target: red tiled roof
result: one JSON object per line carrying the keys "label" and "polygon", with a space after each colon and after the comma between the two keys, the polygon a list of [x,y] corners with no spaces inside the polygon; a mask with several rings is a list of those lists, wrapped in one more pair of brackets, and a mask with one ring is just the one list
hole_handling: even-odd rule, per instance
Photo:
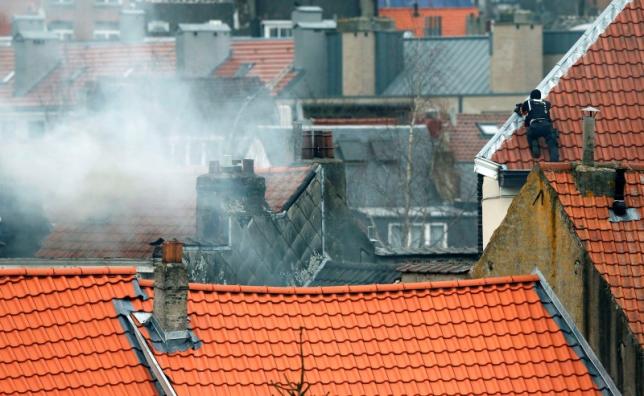
{"label": "red tiled roof", "polygon": [[584,243],[592,261],[599,273],[603,276],[610,287],[613,295],[628,319],[631,330],[644,347],[644,165],[636,167],[640,170],[631,170],[626,172],[625,202],[629,208],[638,208],[642,220],[636,221],[610,222],[608,210],[613,201],[607,196],[582,196],[576,187],[571,167],[563,164],[543,164],[542,168],[545,176],[558,195],[560,201],[571,220],[578,236]]}
{"label": "red tiled roof", "polygon": [[412,6],[403,8],[379,8],[378,12],[380,16],[386,17],[393,20],[398,30],[412,31],[416,37],[425,37],[425,18],[431,16],[440,16],[442,20],[441,29],[441,36],[463,36],[467,34],[467,16],[472,15],[479,16],[479,10],[477,7],[449,8],[421,8],[418,10],[419,16],[415,16]]}
{"label": "red tiled roof", "polygon": [[292,69],[292,65],[294,58],[294,44],[292,39],[244,39],[233,42],[231,57],[216,70],[216,75],[223,77],[233,77],[242,65],[248,64],[253,65],[245,76],[250,77],[258,77],[266,84],[271,84],[274,86],[273,93],[279,92],[295,77],[295,73]]}
{"label": "red tiled roof", "polygon": [[132,395],[151,395],[157,392],[148,370],[139,361],[133,346],[129,341],[114,309],[113,299],[134,299],[136,295],[133,283],[135,271],[130,268],[99,267],[90,269],[30,269],[0,270],[0,395],[56,395],[71,394]]}
{"label": "red tiled roof", "polygon": [[456,161],[462,161],[473,162],[476,155],[490,138],[483,136],[477,124],[492,124],[500,127],[507,119],[507,115],[501,114],[462,114],[457,115],[455,124],[450,129],[450,147],[454,154]]}
{"label": "red tiled roof", "polygon": [[[132,258],[145,259],[151,256],[154,248],[148,244],[160,237],[167,239],[172,238],[183,240],[196,235],[196,199],[193,184],[179,197],[174,196],[166,199],[162,194],[151,193],[127,198],[127,202],[114,201],[111,205],[109,214],[101,218],[79,219],[63,217],[60,221],[56,221],[54,229],[45,240],[35,256],[45,258]],[[266,178],[266,187],[265,199],[273,211],[280,212],[298,190],[312,170],[311,166],[258,169],[257,174]]]}
{"label": "red tiled roof", "polygon": [[[582,114],[581,109],[589,105],[600,109],[597,118],[595,159],[599,161],[644,161],[644,97],[642,89],[644,85],[644,6],[642,0],[635,0],[628,4],[591,47],[561,79],[546,98],[552,102],[552,114],[556,127],[560,132],[560,160],[567,162],[580,160],[582,151]],[[491,159],[498,163],[505,164],[511,169],[531,169],[534,162],[529,151],[525,129],[521,128],[495,152]],[[549,160],[545,143],[542,148],[545,157],[539,160]]]}
{"label": "red tiled roof", "polygon": [[[164,39],[135,44],[127,44],[119,42],[91,43],[69,42],[61,43],[64,56],[62,63],[31,91],[20,98],[13,95],[15,77],[8,83],[0,85],[0,102],[1,106],[28,107],[74,105],[82,96],[87,82],[106,77],[118,78],[152,75],[161,76],[173,76],[176,71],[176,61],[175,44],[173,40]],[[262,39],[232,41],[232,58],[219,68],[215,74],[224,77],[232,77],[237,68],[231,68],[231,62],[250,63],[255,64],[247,76],[260,78],[266,84],[272,83],[276,84],[272,92],[278,93],[294,76],[293,71],[282,75],[293,61],[293,40],[268,40]],[[0,47],[0,80],[14,70],[14,52],[11,46]]]}
{"label": "red tiled roof", "polygon": [[[279,288],[190,284],[188,307],[191,328],[202,344],[198,349],[167,354],[157,351],[146,341],[178,395],[210,394],[214,391],[229,395],[272,394],[271,382],[297,381],[300,366],[299,335],[302,328],[305,381],[311,384],[310,394],[503,394],[536,393],[599,394],[600,390],[580,356],[568,344],[566,336],[540,299],[536,275],[500,278],[428,283],[310,288]],[[112,299],[127,299],[134,309],[152,312],[152,298],[142,302],[135,291],[134,271],[99,268],[92,269],[0,270],[0,379],[0,394],[60,394],[78,391],[96,394],[155,394],[151,378],[132,346],[133,339],[119,322]],[[153,298],[152,281],[139,281],[144,291]]]}

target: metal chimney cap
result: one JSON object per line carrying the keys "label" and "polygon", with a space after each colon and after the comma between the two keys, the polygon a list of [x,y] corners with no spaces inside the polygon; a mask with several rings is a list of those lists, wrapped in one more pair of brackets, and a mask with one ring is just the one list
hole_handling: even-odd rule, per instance
{"label": "metal chimney cap", "polygon": [[589,116],[594,117],[596,114],[597,113],[601,111],[597,108],[591,106],[587,106],[587,107],[582,109],[582,112],[587,113],[588,113]]}

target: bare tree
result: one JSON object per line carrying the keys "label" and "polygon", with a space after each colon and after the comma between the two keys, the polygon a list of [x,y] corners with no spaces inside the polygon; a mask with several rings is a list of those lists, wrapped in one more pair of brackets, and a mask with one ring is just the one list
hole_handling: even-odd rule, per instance
{"label": "bare tree", "polygon": [[277,391],[279,395],[288,396],[304,396],[308,394],[311,384],[305,381],[305,374],[306,372],[304,360],[303,341],[303,328],[300,326],[299,333],[299,347],[300,369],[299,377],[297,381],[289,381],[285,375],[285,383],[276,383],[271,381],[271,386]]}

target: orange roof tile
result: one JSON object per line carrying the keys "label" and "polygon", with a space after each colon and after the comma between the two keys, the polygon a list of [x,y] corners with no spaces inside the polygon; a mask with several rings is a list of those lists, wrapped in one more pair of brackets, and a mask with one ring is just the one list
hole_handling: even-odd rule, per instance
{"label": "orange roof tile", "polygon": [[[535,276],[511,277],[428,283],[310,288],[281,288],[190,284],[188,308],[191,327],[201,342],[200,348],[167,354],[155,350],[153,354],[178,395],[210,394],[215,390],[227,394],[272,394],[271,382],[295,380],[299,369],[299,332],[302,328],[305,380],[312,385],[311,394],[502,394],[535,393],[599,394],[605,385],[589,371],[576,340],[556,324],[565,322],[541,300],[539,278]],[[152,311],[153,301],[138,294],[133,270],[114,270],[105,267],[92,269],[0,270],[0,372],[0,394],[85,391],[94,394],[155,394],[153,382],[137,355],[130,328],[121,325],[112,299],[127,300],[134,310]],[[144,292],[153,298],[152,281],[139,281]]]}
{"label": "orange roof tile", "polygon": [[[5,84],[0,84],[0,102],[2,106],[23,107],[56,106],[75,104],[77,100],[83,99],[87,83],[105,77],[123,78],[127,75],[132,77],[149,75],[172,76],[176,73],[176,50],[174,40],[161,39],[137,44],[127,44],[119,42],[92,43],[72,42],[62,42],[64,58],[61,64],[30,92],[22,97],[13,97],[15,78]],[[233,77],[236,69],[229,73],[220,72],[230,67],[230,62],[251,63],[255,65],[248,74],[249,77],[258,77],[265,83],[275,83],[274,92],[278,92],[286,86],[293,73],[281,74],[293,60],[293,40],[266,40],[262,39],[248,40],[235,39],[232,43],[232,58],[218,69],[216,74],[223,77]],[[14,70],[14,52],[11,46],[0,46],[0,80]],[[273,81],[281,77],[280,81]]]}
{"label": "orange roof tile", "polygon": [[133,394],[148,395],[156,393],[155,385],[149,373],[139,360],[133,345],[129,342],[113,305],[113,298],[135,299],[137,294],[133,286],[135,270],[102,268],[84,269],[0,270],[0,395],[16,395],[89,394],[118,395]]}
{"label": "orange roof tile", "polygon": [[584,243],[592,261],[600,274],[604,277],[613,295],[627,317],[631,330],[639,341],[640,345],[644,345],[644,165],[626,172],[625,201],[628,207],[639,209],[641,221],[610,222],[608,210],[613,201],[604,196],[583,196],[577,189],[570,166],[544,164],[542,168],[545,176],[558,195],[558,198],[572,222],[577,235]]}
{"label": "orange roof tile", "polygon": [[500,127],[508,116],[501,114],[467,114],[461,113],[456,116],[456,122],[450,129],[450,147],[454,154],[457,161],[463,161],[472,162],[476,155],[490,138],[483,136],[477,124],[495,125]]}
{"label": "orange roof tile", "polygon": [[292,71],[292,65],[294,58],[294,43],[292,39],[245,39],[233,41],[232,53],[231,57],[216,70],[216,75],[223,77],[234,77],[242,65],[253,65],[245,76],[250,77],[257,77],[266,84],[270,84],[274,87],[273,92],[278,94],[295,76],[295,72]]}
{"label": "orange roof tile", "polygon": [[[127,198],[115,197],[117,201],[111,202],[109,214],[102,217],[85,218],[81,219],[65,216],[57,220],[53,231],[45,240],[35,256],[43,258],[130,258],[143,259],[151,257],[154,247],[148,244],[160,237],[167,239],[174,238],[181,240],[196,236],[196,197],[194,193],[194,183],[184,187],[183,194],[176,193],[172,196],[146,191]],[[266,189],[265,198],[270,208],[275,212],[281,212],[292,198],[294,199],[299,189],[313,170],[313,166],[300,166],[257,169],[255,173],[266,178]],[[191,180],[195,180],[194,174]]]}
{"label": "orange roof tile", "polygon": [[[566,162],[580,160],[582,152],[582,114],[581,109],[589,105],[600,109],[597,118],[595,159],[599,161],[644,161],[644,98],[641,88],[644,84],[644,45],[642,39],[644,32],[644,9],[643,0],[633,0],[623,10],[579,60],[573,65],[550,92],[547,99],[552,102],[552,117],[560,134],[560,159]],[[521,127],[490,157],[495,162],[506,165],[510,169],[531,169],[534,162],[529,151],[525,129]],[[538,161],[545,161],[549,159],[545,143],[541,142],[543,157]]]}
{"label": "orange roof tile", "polygon": [[440,16],[442,19],[442,36],[463,36],[467,34],[467,16],[472,15],[479,16],[479,9],[475,7],[443,8],[421,8],[418,10],[419,16],[415,17],[412,7],[407,7],[403,8],[379,8],[378,12],[380,16],[386,17],[393,20],[398,30],[412,31],[416,37],[424,37],[425,19],[430,16]]}

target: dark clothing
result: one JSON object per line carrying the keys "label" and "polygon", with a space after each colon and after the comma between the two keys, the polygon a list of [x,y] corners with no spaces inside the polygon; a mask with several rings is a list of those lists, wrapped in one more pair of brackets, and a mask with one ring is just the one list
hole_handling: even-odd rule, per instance
{"label": "dark clothing", "polygon": [[551,104],[547,101],[538,99],[529,99],[522,104],[521,109],[522,113],[526,115],[524,123],[527,128],[527,133],[528,141],[533,157],[538,158],[540,155],[540,151],[538,139],[542,137],[546,140],[549,150],[551,162],[559,162],[559,156],[556,134],[552,126],[552,122],[550,115]]}
{"label": "dark clothing", "polygon": [[556,136],[551,123],[545,120],[533,120],[527,131],[527,138],[533,157],[538,158],[540,155],[539,138],[543,137],[548,145],[551,162],[558,162],[559,160],[558,146]]}
{"label": "dark clothing", "polygon": [[551,103],[547,101],[538,99],[530,99],[525,101],[522,105],[521,109],[523,114],[527,114],[524,122],[526,127],[529,127],[531,120],[544,119],[551,123],[552,123],[550,116]]}

